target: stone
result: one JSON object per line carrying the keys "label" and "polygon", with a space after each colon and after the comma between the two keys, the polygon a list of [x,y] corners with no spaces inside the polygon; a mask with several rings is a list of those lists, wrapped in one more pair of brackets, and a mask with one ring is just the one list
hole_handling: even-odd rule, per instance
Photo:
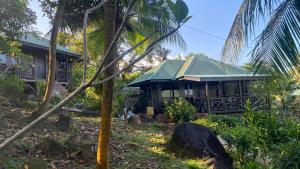
{"label": "stone", "polygon": [[65,152],[65,148],[59,143],[57,141],[50,138],[46,138],[46,139],[42,144],[41,142],[40,147],[43,152],[44,153],[52,156],[56,156],[63,155]]}
{"label": "stone", "polygon": [[0,118],[0,129],[8,128],[10,123],[9,123],[7,119],[3,118]]}
{"label": "stone", "polygon": [[140,118],[143,124],[144,123],[148,123],[153,122],[153,120],[152,116],[146,115],[148,114],[141,114],[143,113],[137,115],[141,117]]}
{"label": "stone", "polygon": [[30,159],[27,164],[26,163],[24,168],[26,168],[26,165],[28,169],[48,169],[47,165],[47,161],[40,159]]}
{"label": "stone", "polygon": [[89,134],[85,134],[81,135],[75,135],[70,137],[67,142],[68,142],[68,151],[72,153],[70,154],[76,154],[76,156],[80,154],[84,160],[91,161],[89,160],[94,160],[94,159],[96,155],[95,141],[94,140]]}
{"label": "stone", "polygon": [[165,124],[169,122],[169,120],[166,114],[162,113],[160,114],[158,114],[157,117],[157,122],[160,123],[164,123]]}
{"label": "stone", "polygon": [[1,101],[1,106],[6,107],[12,107],[12,105],[9,101],[3,100],[5,101]]}
{"label": "stone", "polygon": [[139,128],[139,127],[143,126],[143,124],[140,116],[138,115],[135,115],[131,116],[128,120],[128,124],[135,128]]}
{"label": "stone", "polygon": [[230,157],[219,140],[218,139],[209,128],[197,124],[191,123],[182,123],[175,127],[172,134],[171,142],[174,143],[179,147],[183,147],[187,150],[192,153],[196,156],[201,157],[208,156],[212,158],[215,158],[215,166],[213,166],[217,169],[233,169],[232,159]]}
{"label": "stone", "polygon": [[7,112],[4,116],[3,114],[3,118],[12,119],[18,119],[23,118],[23,114],[19,112]]}
{"label": "stone", "polygon": [[71,117],[63,114],[60,114],[59,117],[58,121],[56,123],[57,128],[62,132],[68,132],[72,124],[72,122],[73,122]]}

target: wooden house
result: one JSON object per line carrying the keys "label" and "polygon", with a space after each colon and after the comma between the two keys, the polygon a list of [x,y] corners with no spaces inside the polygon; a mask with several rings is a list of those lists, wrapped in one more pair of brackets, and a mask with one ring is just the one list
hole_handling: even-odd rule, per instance
{"label": "wooden house", "polygon": [[[22,53],[32,56],[32,59],[30,60],[29,67],[25,70],[17,69],[12,72],[17,75],[27,82],[34,82],[38,80],[44,80],[47,78],[48,62],[49,47],[50,42],[46,39],[31,33],[25,33],[20,40]],[[77,54],[60,45],[57,45],[56,54],[56,74],[55,78],[56,82],[60,84],[65,85],[69,82],[71,76],[71,72],[72,66],[74,62],[80,60],[80,55]],[[0,54],[1,71],[5,71],[5,68],[14,67],[13,65],[17,65],[19,61],[11,57],[7,56],[3,54]]]}
{"label": "wooden house", "polygon": [[142,109],[144,112],[153,110],[155,114],[163,112],[164,106],[165,103],[175,98],[185,98],[196,107],[199,113],[232,113],[244,111],[244,104],[247,99],[250,99],[251,105],[263,109],[268,108],[268,96],[260,97],[255,94],[250,92],[249,86],[252,81],[263,80],[265,79],[266,75],[260,74],[254,74],[240,67],[222,63],[204,56],[191,56],[185,60],[166,60],[150,70],[130,83],[129,86],[134,87],[140,87],[141,92],[140,94]]}

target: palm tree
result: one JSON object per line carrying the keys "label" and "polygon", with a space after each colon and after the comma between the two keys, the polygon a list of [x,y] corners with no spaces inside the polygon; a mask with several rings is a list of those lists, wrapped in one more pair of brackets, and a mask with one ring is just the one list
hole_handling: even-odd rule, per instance
{"label": "palm tree", "polygon": [[257,35],[258,29],[263,21],[267,21],[266,25],[262,31],[254,41],[254,48],[251,52],[251,66],[257,70],[262,65],[266,66],[270,71],[281,74],[288,75],[297,71],[299,71],[300,67],[299,47],[300,43],[300,0],[244,0],[236,16],[226,41],[222,53],[222,60],[226,62],[231,61],[236,61],[243,47],[248,44],[255,35]]}

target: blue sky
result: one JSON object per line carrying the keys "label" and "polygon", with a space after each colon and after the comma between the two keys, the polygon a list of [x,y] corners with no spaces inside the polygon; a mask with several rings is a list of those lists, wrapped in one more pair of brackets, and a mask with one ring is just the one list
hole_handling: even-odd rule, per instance
{"label": "blue sky", "polygon": [[[193,17],[186,25],[181,28],[180,32],[186,42],[187,46],[186,50],[178,49],[177,47],[166,45],[166,47],[170,48],[172,52],[169,56],[174,57],[179,54],[185,55],[191,52],[198,53],[205,53],[210,57],[215,59],[220,60],[220,55],[222,48],[224,44],[224,38],[226,38],[232,24],[235,16],[243,0],[185,0],[189,8],[190,13]],[[37,0],[30,0],[30,7],[36,12],[38,17],[37,24],[36,28],[44,34],[48,32],[50,28],[48,19],[44,17],[38,2]],[[248,59],[242,55],[247,55],[247,52],[243,52],[241,56],[242,56],[238,63],[245,63]],[[217,36],[217,38],[207,34],[212,34]]]}

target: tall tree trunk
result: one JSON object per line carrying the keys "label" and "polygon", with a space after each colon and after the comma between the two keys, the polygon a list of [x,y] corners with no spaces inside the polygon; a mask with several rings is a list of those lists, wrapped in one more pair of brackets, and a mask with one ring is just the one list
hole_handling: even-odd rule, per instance
{"label": "tall tree trunk", "polygon": [[48,74],[46,88],[44,96],[42,101],[38,108],[32,114],[32,118],[37,118],[40,114],[45,112],[46,111],[51,98],[52,93],[54,86],[55,81],[56,63],[56,52],[57,38],[59,27],[61,24],[63,20],[64,11],[65,7],[65,0],[59,0],[58,3],[58,8],[53,21],[53,26],[51,32],[50,47],[49,51],[48,64]]}
{"label": "tall tree trunk", "polygon": [[[101,112],[101,122],[99,132],[98,144],[97,155],[97,169],[109,169],[109,145],[111,129],[112,115],[112,105],[113,93],[114,79],[111,79],[103,84],[102,102],[101,109],[100,114]],[[103,31],[104,29],[104,54],[107,51],[115,35],[115,25],[116,3],[117,0],[108,0],[104,6],[104,26]],[[116,48],[114,47],[109,54],[105,62],[106,65],[113,60],[116,53]],[[114,72],[115,64],[104,72],[104,78],[111,76]]]}

